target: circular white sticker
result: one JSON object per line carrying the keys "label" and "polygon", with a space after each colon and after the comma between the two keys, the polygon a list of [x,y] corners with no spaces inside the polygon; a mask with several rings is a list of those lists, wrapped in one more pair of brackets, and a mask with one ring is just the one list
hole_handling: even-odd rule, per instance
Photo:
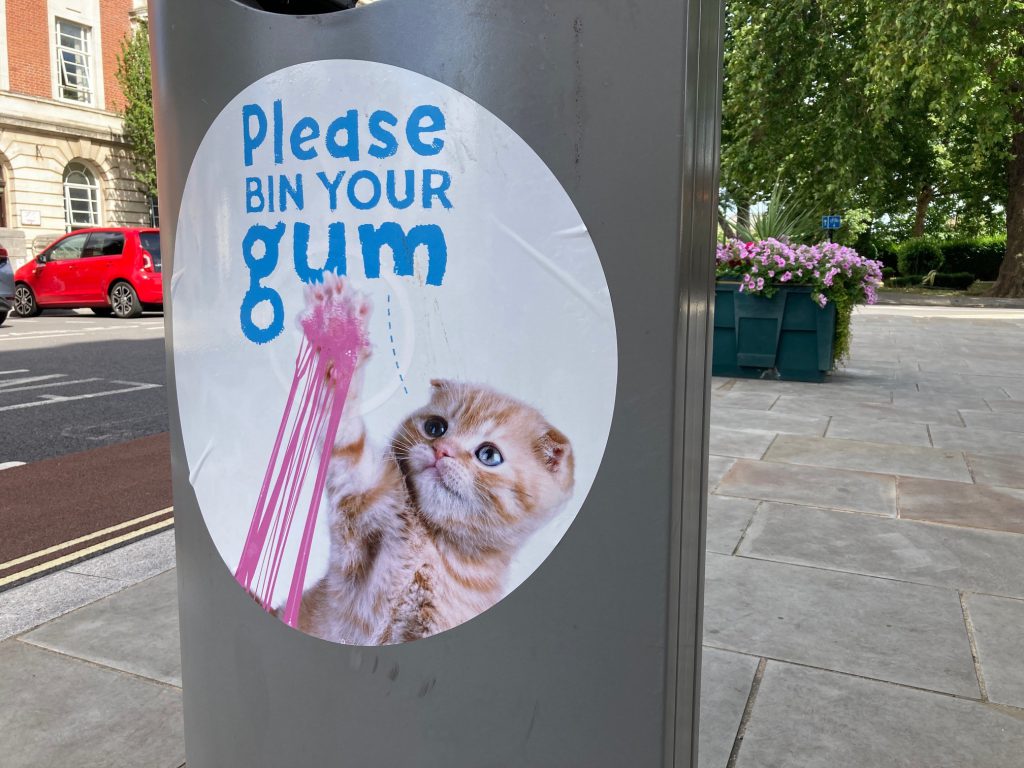
{"label": "circular white sticker", "polygon": [[463,94],[414,72],[372,62],[333,59],[299,65],[273,73],[246,88],[217,117],[200,146],[186,183],[176,235],[172,284],[174,381],[191,483],[215,546],[239,583],[264,609],[301,631],[342,644],[379,645],[417,640],[457,626],[496,604],[541,565],[573,521],[590,489],[605,450],[615,398],[617,361],[615,328],[608,288],[594,244],[568,195],[538,156],[508,126]]}

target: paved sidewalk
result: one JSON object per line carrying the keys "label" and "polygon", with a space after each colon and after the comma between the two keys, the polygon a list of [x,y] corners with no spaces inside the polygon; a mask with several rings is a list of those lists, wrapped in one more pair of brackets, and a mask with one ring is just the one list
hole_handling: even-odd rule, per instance
{"label": "paved sidewalk", "polygon": [[[1024,618],[1024,310],[890,306],[864,310],[856,319],[851,365],[825,385],[729,380],[714,381],[700,768],[882,768],[1007,768],[1021,764],[1024,747],[1024,664],[1020,641]],[[0,659],[0,751],[4,766],[182,766],[183,760],[173,541],[165,533],[0,595]]]}
{"label": "paved sidewalk", "polygon": [[851,364],[824,385],[716,379],[713,394],[701,768],[840,768],[1008,768],[1024,761],[1024,461],[1024,310],[890,306],[869,308],[855,316]]}

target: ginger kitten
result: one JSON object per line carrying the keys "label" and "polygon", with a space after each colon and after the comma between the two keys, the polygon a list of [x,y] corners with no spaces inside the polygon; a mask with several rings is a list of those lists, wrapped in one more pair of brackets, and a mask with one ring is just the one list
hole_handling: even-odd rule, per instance
{"label": "ginger kitten", "polygon": [[[360,645],[394,644],[424,638],[463,623],[495,604],[504,594],[504,581],[511,559],[526,540],[564,506],[573,493],[574,460],[570,441],[533,407],[487,387],[451,381],[433,380],[431,401],[402,422],[385,453],[375,452],[369,445],[359,406],[360,382],[369,352],[362,352],[353,377],[329,465],[326,494],[329,502],[330,554],[327,574],[304,594],[297,626],[306,633],[337,642]],[[308,302],[334,302],[342,312],[367,322],[369,303],[334,275],[327,274],[324,285],[308,292]]]}

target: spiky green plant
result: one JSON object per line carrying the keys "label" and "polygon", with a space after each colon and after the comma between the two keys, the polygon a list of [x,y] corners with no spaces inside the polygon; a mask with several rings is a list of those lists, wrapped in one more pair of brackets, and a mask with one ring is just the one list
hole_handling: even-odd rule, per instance
{"label": "spiky green plant", "polygon": [[787,189],[779,180],[774,184],[771,194],[761,207],[751,215],[749,223],[736,221],[732,223],[738,237],[742,240],[749,242],[771,239],[793,242],[812,239],[816,230],[816,218],[813,206],[809,204],[793,190]]}

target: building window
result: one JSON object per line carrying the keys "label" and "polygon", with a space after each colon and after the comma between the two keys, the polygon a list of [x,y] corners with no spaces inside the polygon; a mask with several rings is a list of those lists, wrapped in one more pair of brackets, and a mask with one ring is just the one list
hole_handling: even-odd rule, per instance
{"label": "building window", "polygon": [[68,231],[99,225],[99,185],[93,173],[81,163],[73,162],[66,167],[64,174],[64,196],[66,223]]}
{"label": "building window", "polygon": [[158,198],[154,195],[150,195],[149,198],[150,227],[159,228],[159,209]]}
{"label": "building window", "polygon": [[90,70],[90,30],[83,26],[62,20],[56,20],[57,56],[59,84],[59,96],[64,99],[91,104],[93,98],[92,81]]}

